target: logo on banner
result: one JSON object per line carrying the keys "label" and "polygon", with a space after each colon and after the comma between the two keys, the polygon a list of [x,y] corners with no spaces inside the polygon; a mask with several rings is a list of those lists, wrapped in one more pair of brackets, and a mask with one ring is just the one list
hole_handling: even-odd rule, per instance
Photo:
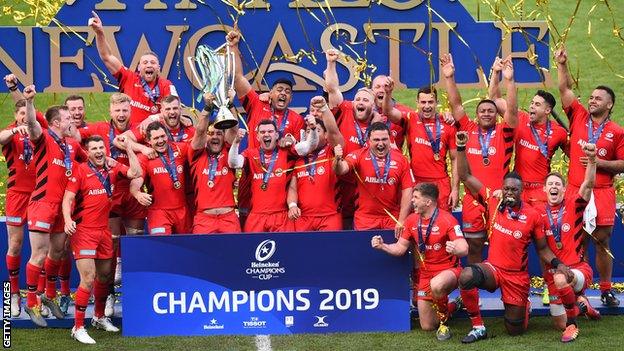
{"label": "logo on banner", "polygon": [[326,317],[327,319],[327,315],[323,316],[315,316],[316,320],[317,320],[316,323],[313,324],[314,327],[328,327],[329,325],[325,320]]}
{"label": "logo on banner", "polygon": [[257,317],[249,317],[251,318],[247,321],[243,321],[243,327],[246,328],[266,328],[267,324],[267,322],[263,320],[261,320]]}
{"label": "logo on banner", "polygon": [[294,324],[294,316],[285,316],[285,318],[284,323],[286,327],[292,327]]}
{"label": "logo on banner", "polygon": [[285,268],[280,266],[280,261],[274,262],[269,261],[273,256],[277,249],[277,243],[273,240],[268,239],[259,243],[255,251],[255,261],[251,262],[249,267],[245,269],[245,273],[255,279],[264,280],[268,280],[276,278],[285,273]]}
{"label": "logo on banner", "polygon": [[214,319],[211,319],[209,324],[204,324],[203,327],[204,330],[217,330],[224,329],[224,325],[218,323],[217,319],[213,318]]}

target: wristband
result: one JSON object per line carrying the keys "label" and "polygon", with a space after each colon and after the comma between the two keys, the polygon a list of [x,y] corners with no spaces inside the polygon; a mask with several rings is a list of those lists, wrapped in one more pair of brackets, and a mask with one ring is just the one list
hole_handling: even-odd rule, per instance
{"label": "wristband", "polygon": [[12,92],[17,90],[18,89],[17,85],[12,85],[14,86],[8,87],[8,90]]}
{"label": "wristband", "polygon": [[556,257],[554,258],[550,261],[550,263],[551,267],[555,268],[560,264],[564,264]]}
{"label": "wristband", "polygon": [[458,144],[456,150],[459,151],[465,151],[466,146],[464,145],[461,146],[459,145]]}
{"label": "wristband", "polygon": [[288,207],[289,209],[297,207],[297,203],[295,202],[290,202],[288,205]]}

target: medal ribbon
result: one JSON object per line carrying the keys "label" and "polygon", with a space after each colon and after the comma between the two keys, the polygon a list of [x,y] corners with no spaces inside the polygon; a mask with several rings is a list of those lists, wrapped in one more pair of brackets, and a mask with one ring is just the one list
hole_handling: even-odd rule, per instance
{"label": "medal ribbon", "polygon": [[354,125],[357,135],[358,141],[360,146],[364,146],[367,141],[368,133],[370,126],[370,124],[367,126],[365,135],[362,135],[362,132],[359,123],[356,121],[358,120],[354,118]]}
{"label": "medal ribbon", "polygon": [[288,118],[288,115],[289,111],[287,108],[284,112],[281,123],[278,122],[278,118],[272,106],[271,107],[271,112],[272,116],[271,117],[274,122],[278,125],[278,135],[280,139],[284,136],[284,132]]}
{"label": "medal ribbon", "polygon": [[547,205],[546,210],[547,215],[548,217],[550,228],[553,233],[554,238],[557,243],[561,243],[561,228],[563,215],[565,211],[565,206],[562,206],[557,214],[556,223],[552,215],[551,209],[550,205]]}
{"label": "medal ribbon", "polygon": [[422,116],[419,116],[424,128],[434,154],[439,154],[440,152],[441,130],[440,121],[437,115],[434,116],[435,124],[435,131],[436,135],[434,140],[433,134],[430,130],[426,125]]}
{"label": "medal ribbon", "polygon": [[66,172],[71,172],[72,167],[72,163],[71,156],[69,149],[66,143],[59,138],[51,129],[47,129],[48,133],[60,147],[64,154],[64,166],[66,170]]}
{"label": "medal ribbon", "polygon": [[216,174],[218,163],[218,155],[214,155],[216,156],[209,156],[210,163],[209,170],[208,179],[209,177],[209,182],[214,182],[214,181]]}
{"label": "medal ribbon", "polygon": [[534,138],[537,144],[541,154],[548,160],[549,160],[548,153],[548,140],[551,130],[551,125],[550,120],[547,120],[546,124],[545,139],[545,140],[542,144],[542,141],[536,129],[533,124],[530,124],[530,128]]}
{"label": "medal ribbon", "polygon": [[118,148],[116,146],[115,147],[113,142],[115,137],[115,129],[113,125],[112,120],[110,124],[109,135],[109,142],[110,152],[111,158],[112,158],[116,160],[119,156],[120,152]]}
{"label": "medal ribbon", "polygon": [[479,128],[478,131],[478,137],[481,148],[481,151],[483,159],[484,159],[488,158],[489,154],[489,148],[491,137],[492,131],[493,133],[494,128],[492,128],[488,129],[485,136],[481,133],[481,128]]}
{"label": "medal ribbon", "polygon": [[316,173],[316,169],[317,163],[316,161],[319,155],[319,151],[315,153],[311,154],[310,157],[306,156],[304,156],[304,161],[306,165],[306,169],[308,173],[309,177],[313,179]]}
{"label": "medal ribbon", "polygon": [[390,164],[391,160],[390,153],[389,151],[388,153],[385,160],[383,178],[381,178],[381,176],[379,168],[376,157],[373,154],[372,150],[369,150],[372,162],[377,179],[381,179],[383,185],[387,183],[387,181],[390,169]]}
{"label": "medal ribbon", "polygon": [[423,253],[425,252],[426,244],[429,238],[432,231],[433,225],[438,215],[438,208],[436,207],[431,217],[429,222],[425,233],[425,237],[423,239],[422,226],[422,215],[419,217],[418,226],[417,225],[419,243],[418,244],[418,250]]}
{"label": "medal ribbon", "polygon": [[[107,170],[105,166],[101,172],[91,161],[88,161],[88,165],[90,168],[94,173],[104,188],[109,198],[112,197],[112,187],[110,177]],[[106,176],[104,176],[102,171],[106,172]]]}
{"label": "medal ribbon", "polygon": [[609,120],[609,118],[606,118],[598,127],[595,133],[594,134],[593,127],[593,121],[591,117],[591,115],[588,122],[588,141],[589,143],[596,144],[599,139],[606,124]]}
{"label": "medal ribbon", "polygon": [[178,142],[182,142],[183,140],[184,132],[184,128],[181,124],[180,127],[178,131],[177,136],[174,137],[171,132],[168,128],[165,128],[165,130],[168,136],[168,139],[171,141]]}
{"label": "medal ribbon", "polygon": [[259,149],[259,158],[264,172],[263,175],[263,183],[267,185],[271,174],[272,173],[277,159],[278,153],[278,147],[275,147],[271,156],[270,162],[269,162],[268,166],[266,165],[263,152],[262,149]]}
{"label": "medal ribbon", "polygon": [[158,81],[156,81],[153,91],[150,87],[149,89],[148,83],[145,80],[145,79],[141,77],[140,80],[141,80],[141,84],[145,92],[150,100],[155,104],[160,96],[160,91],[158,83]]}
{"label": "medal ribbon", "polygon": [[167,151],[169,160],[167,161],[165,157],[162,153],[159,153],[159,157],[160,159],[167,171],[174,184],[179,181],[178,180],[178,173],[177,175],[175,160],[173,152],[171,145],[168,145],[168,147]]}
{"label": "medal ribbon", "polygon": [[32,160],[33,152],[32,146],[29,139],[28,135],[25,135],[23,139],[23,149],[24,147],[23,154],[23,158],[25,165],[29,165]]}

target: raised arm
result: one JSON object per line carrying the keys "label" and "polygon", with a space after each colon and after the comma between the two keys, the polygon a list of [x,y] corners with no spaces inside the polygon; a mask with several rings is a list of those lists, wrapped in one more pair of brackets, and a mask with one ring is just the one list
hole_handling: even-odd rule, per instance
{"label": "raised arm", "polygon": [[455,70],[451,54],[444,54],[440,59],[442,69],[441,75],[443,75],[445,79],[449,103],[452,111],[453,117],[455,121],[459,121],[465,114],[464,108],[463,108],[461,96],[457,87],[454,74]]}
{"label": "raised arm", "polygon": [[457,153],[456,149],[449,149],[449,154],[451,166],[451,191],[449,197],[448,204],[450,209],[457,208],[459,201],[459,196],[460,182],[458,174],[457,163]]}
{"label": "raised arm", "polygon": [[407,251],[410,245],[410,241],[407,240],[401,237],[395,243],[389,244],[384,243],[383,239],[380,235],[372,236],[371,243],[371,247],[380,250],[389,254],[393,256],[400,256],[404,255]]}
{"label": "raised arm", "polygon": [[229,150],[228,155],[228,163],[230,168],[239,169],[244,166],[244,156],[239,153],[239,146],[241,141],[246,133],[246,129],[238,129],[237,135],[232,144]]}
{"label": "raised arm", "polygon": [[339,89],[339,82],[336,67],[336,62],[339,58],[339,54],[337,50],[333,49],[326,50],[327,67],[324,73],[325,75],[325,87],[328,93],[329,103],[330,108],[334,108],[342,103],[344,99],[342,94]]}
{"label": "raised arm", "polygon": [[322,113],[321,117],[326,130],[327,140],[332,147],[336,145],[340,145],[344,146],[344,138],[340,132],[339,128],[337,124],[334,116],[329,108],[327,103],[323,96],[316,96],[311,99],[310,105],[316,108]]}
{"label": "raised arm", "polygon": [[316,121],[314,116],[310,115],[306,118],[306,124],[310,127],[310,132],[307,137],[295,144],[294,148],[299,156],[305,156],[317,148],[319,141],[317,126]]}
{"label": "raised arm", "polygon": [[346,160],[344,160],[343,155],[343,149],[342,145],[338,145],[334,146],[334,153],[335,157],[333,163],[333,168],[336,174],[339,176],[343,175],[349,172],[349,166]]}
{"label": "raised arm", "polygon": [[239,99],[247,95],[252,88],[252,87],[248,80],[244,77],[241,54],[239,47],[239,44],[241,36],[240,31],[234,30],[229,32],[226,36],[226,42],[230,49],[234,54],[236,60],[235,65],[234,88]]}
{"label": "raised arm", "polygon": [[[128,157],[129,161],[129,169],[126,174],[127,179],[133,179],[138,178],[142,176],[142,169],[140,164],[138,158],[135,153],[130,147],[126,147],[126,153]],[[130,142],[130,141],[126,139],[126,143]]]}
{"label": "raised arm", "polygon": [[28,133],[32,141],[36,141],[41,137],[42,133],[42,128],[36,118],[36,111],[34,105],[34,98],[36,94],[35,87],[34,85],[30,85],[24,88],[23,94],[26,101],[26,121],[28,129]]}
{"label": "raised arm", "polygon": [[384,86],[384,98],[382,102],[382,111],[392,123],[399,124],[402,118],[402,113],[397,109],[393,106],[395,105],[392,99],[392,95],[395,84],[391,77],[387,77]]}
{"label": "raised arm", "polygon": [[468,140],[468,133],[463,131],[459,132],[459,130],[456,135],[457,153],[457,170],[459,179],[463,182],[466,188],[473,194],[478,194],[483,186],[479,179],[471,175],[469,165],[466,156],[465,152],[466,144]]}
{"label": "raised arm", "polygon": [[13,74],[9,74],[4,77],[4,80],[7,87],[8,88],[13,101],[16,102],[20,100],[24,99],[24,97],[18,87],[18,82],[19,84],[17,77]]}
{"label": "raised arm", "polygon": [[557,65],[558,79],[558,86],[562,103],[562,107],[566,108],[570,106],[576,98],[574,93],[572,90],[572,81],[567,64],[567,53],[564,46],[555,52],[555,61]]}
{"label": "raised arm", "polygon": [[204,109],[201,111],[196,128],[195,133],[191,141],[190,145],[193,150],[199,150],[205,147],[208,139],[207,132],[209,124],[210,113],[211,114],[214,107],[213,103],[214,99],[213,95],[209,93],[205,93],[203,97],[204,101]]}
{"label": "raised arm", "polygon": [[581,197],[587,201],[589,201],[591,197],[591,194],[595,184],[597,159],[596,161],[596,145],[587,143],[583,146],[583,150],[587,159],[586,170],[584,180],[579,189],[578,192]]}
{"label": "raised arm", "polygon": [[123,66],[123,65],[119,58],[118,58],[112,54],[112,51],[106,39],[103,29],[103,25],[101,20],[95,11],[92,11],[92,16],[89,20],[89,24],[94,31],[96,38],[96,44],[100,57],[104,63],[106,67],[111,74],[116,74]]}
{"label": "raised arm", "polygon": [[500,57],[496,57],[492,67],[492,74],[489,85],[488,90],[488,94],[489,98],[495,102],[499,115],[504,116],[506,109],[507,105],[506,100],[502,98],[500,87],[500,74],[504,66],[503,61]]}
{"label": "raised arm", "polygon": [[514,78],[514,72],[513,65],[511,57],[507,57],[503,62],[504,63],[503,74],[507,91],[506,102],[507,107],[504,114],[504,119],[507,124],[512,128],[516,128],[518,124],[517,90]]}

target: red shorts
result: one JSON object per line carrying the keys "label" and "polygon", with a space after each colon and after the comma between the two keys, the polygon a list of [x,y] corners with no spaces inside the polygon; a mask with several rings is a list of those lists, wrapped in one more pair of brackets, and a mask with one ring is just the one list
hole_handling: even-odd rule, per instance
{"label": "red shorts", "polygon": [[[579,290],[573,287],[576,294],[580,295],[584,294],[585,289],[587,289],[592,282],[593,276],[593,271],[590,265],[586,262],[580,262],[569,266],[570,270],[571,269],[580,271],[584,278],[583,286]],[[544,272],[543,277],[548,286],[548,290],[551,304],[562,304],[561,300],[558,294],[558,290],[554,283],[553,271],[549,269]]]}
{"label": "red shorts", "polygon": [[357,180],[354,176],[353,179],[343,180],[339,180],[339,194],[338,203],[339,211],[342,215],[343,218],[352,218],[356,209],[356,204],[358,196],[357,187]]}
{"label": "red shorts", "polygon": [[466,233],[486,232],[485,221],[485,208],[479,203],[475,199],[469,192],[466,192],[463,199],[462,206],[462,230]]}
{"label": "red shorts", "polygon": [[528,182],[523,182],[522,201],[536,208],[542,208],[547,202],[547,198],[543,188],[544,188],[544,184],[540,183]]}
{"label": "red shorts", "polygon": [[241,229],[239,219],[234,210],[223,214],[215,215],[207,214],[203,212],[198,212],[195,214],[192,231],[193,234],[202,234],[225,233],[240,233]]}
{"label": "red shorts", "polygon": [[[368,216],[359,214],[356,212],[354,219],[354,230],[384,229],[394,229],[396,226],[396,222],[389,216]],[[395,217],[399,217],[396,214]]]}
{"label": "red shorts", "polygon": [[325,216],[302,216],[294,221],[294,230],[299,232],[310,231],[337,231],[342,230],[342,216],[339,212],[331,215]]}
{"label": "red shorts", "polygon": [[494,276],[498,288],[500,288],[501,294],[501,301],[504,303],[519,306],[527,306],[530,287],[530,278],[528,272],[520,271],[521,272],[510,271],[497,267],[486,261],[484,261],[485,266],[490,268]]}
{"label": "red shorts", "polygon": [[22,226],[26,223],[27,217],[27,212],[30,198],[31,194],[26,192],[19,192],[15,191],[7,190],[6,197],[6,225],[17,226],[17,227]]}
{"label": "red shorts", "polygon": [[112,233],[108,227],[94,228],[85,228],[81,226],[78,226],[76,231],[77,232],[70,236],[70,246],[75,260],[82,259],[111,259],[113,256],[113,246]]}
{"label": "red shorts", "polygon": [[[613,226],[615,222],[616,200],[615,189],[612,187],[607,187],[603,188],[593,188],[594,199],[597,211],[596,225],[601,226]],[[575,197],[578,192],[579,188],[571,184],[567,184],[565,197],[570,196]]]}
{"label": "red shorts", "polygon": [[455,276],[458,280],[462,269],[461,265],[457,267],[450,267],[445,269],[432,271],[421,269],[419,278],[418,287],[418,300],[432,301],[431,291],[430,284],[430,280],[436,276],[443,271],[450,270]]}
{"label": "red shorts", "polygon": [[31,201],[28,206],[28,226],[30,231],[35,231],[47,233],[60,233],[64,232],[64,223],[61,208],[61,203],[53,203],[41,201]]}
{"label": "red shorts", "polygon": [[140,205],[136,199],[129,192],[129,190],[116,188],[112,197],[112,205],[110,213],[110,217],[120,217],[124,219],[129,219],[144,220],[146,217],[147,210],[145,206]]}
{"label": "red shorts", "polygon": [[244,232],[294,232],[294,222],[288,218],[288,211],[281,211],[267,214],[265,213],[258,213],[250,212],[247,218],[244,227]]}
{"label": "red shorts", "polygon": [[148,233],[152,235],[188,234],[190,232],[190,222],[187,213],[186,207],[179,207],[181,208],[167,209],[148,209],[147,214]]}
{"label": "red shorts", "polygon": [[449,212],[452,210],[448,204],[450,196],[451,190],[451,182],[449,176],[444,178],[434,179],[430,179],[416,178],[416,185],[423,183],[432,183],[437,186],[439,191],[439,195],[437,201],[439,208]]}

